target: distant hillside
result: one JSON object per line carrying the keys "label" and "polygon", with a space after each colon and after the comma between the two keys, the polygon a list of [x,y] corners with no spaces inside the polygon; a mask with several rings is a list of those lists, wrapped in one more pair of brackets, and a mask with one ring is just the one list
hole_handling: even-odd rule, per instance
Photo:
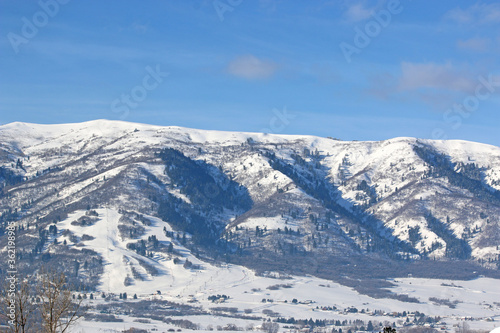
{"label": "distant hillside", "polygon": [[[498,274],[500,258],[500,147],[462,141],[440,141],[400,138],[377,142],[350,142],[310,136],[209,131],[101,120],[77,124],[47,125],[16,123],[0,126],[0,245],[6,247],[5,227],[12,221],[16,223],[19,266],[29,275],[43,263],[65,268],[76,281],[83,282],[90,288],[104,285],[111,266],[119,276],[113,283],[126,286],[169,274],[179,265],[201,265],[205,262],[231,262],[245,265],[263,274],[267,271],[316,275],[349,284],[349,276],[382,277],[406,275],[472,277],[482,274]],[[176,265],[165,264],[176,259]]]}

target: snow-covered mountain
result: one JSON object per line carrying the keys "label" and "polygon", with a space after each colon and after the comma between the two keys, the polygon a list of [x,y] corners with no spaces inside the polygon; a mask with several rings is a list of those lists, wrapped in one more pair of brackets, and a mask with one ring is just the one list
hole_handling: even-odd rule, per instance
{"label": "snow-covered mountain", "polygon": [[[5,229],[9,222],[16,221],[19,267],[32,272],[41,264],[62,266],[76,278],[87,281],[88,285],[114,289],[143,284],[162,276],[195,278],[194,269],[216,260],[242,264],[257,271],[300,272],[341,279],[354,274],[363,274],[363,267],[376,277],[393,276],[414,272],[411,265],[425,265],[424,275],[433,275],[432,269],[461,260],[460,274],[478,270],[474,262],[489,270],[498,271],[500,250],[500,147],[464,141],[440,141],[400,138],[377,142],[346,141],[310,136],[210,131],[102,120],[76,124],[46,125],[15,123],[0,126],[0,241],[4,250],[6,243]],[[458,274],[453,268],[442,273]]]}

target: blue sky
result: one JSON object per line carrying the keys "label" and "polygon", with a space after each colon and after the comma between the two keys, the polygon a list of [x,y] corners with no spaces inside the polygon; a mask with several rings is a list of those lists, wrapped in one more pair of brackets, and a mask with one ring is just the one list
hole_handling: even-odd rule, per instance
{"label": "blue sky", "polygon": [[114,119],[162,125],[173,125],[205,129],[266,132],[281,134],[305,134],[336,137],[347,140],[381,140],[399,136],[462,139],[500,145],[500,5],[494,1],[409,0],[351,1],[221,0],[96,1],[52,0],[32,1],[0,0],[0,122],[68,123],[99,119]]}

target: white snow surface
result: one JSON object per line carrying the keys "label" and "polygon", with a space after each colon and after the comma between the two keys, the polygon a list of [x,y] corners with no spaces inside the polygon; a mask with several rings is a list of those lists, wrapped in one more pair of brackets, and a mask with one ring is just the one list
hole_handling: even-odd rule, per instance
{"label": "white snow surface", "polygon": [[[500,304],[496,303],[500,298],[497,279],[481,278],[470,281],[458,281],[411,278],[397,279],[392,281],[395,285],[392,289],[395,293],[417,298],[421,303],[407,303],[392,299],[377,299],[361,294],[350,288],[334,282],[310,276],[292,276],[284,280],[259,276],[247,268],[235,265],[214,266],[199,260],[187,249],[176,243],[175,249],[181,253],[183,260],[187,259],[200,267],[196,269],[187,269],[163,256],[157,255],[150,259],[138,255],[126,247],[127,241],[120,238],[118,228],[121,215],[115,208],[98,209],[99,221],[90,226],[75,226],[70,223],[84,215],[84,211],[76,212],[58,224],[60,234],[65,229],[71,230],[74,234],[80,237],[85,234],[95,237],[93,240],[83,241],[77,246],[94,250],[101,254],[104,260],[104,273],[98,290],[115,294],[126,292],[130,295],[137,294],[140,299],[148,299],[152,297],[182,303],[194,300],[206,309],[218,306],[207,300],[209,295],[225,294],[231,298],[221,306],[237,307],[241,311],[252,308],[252,313],[259,313],[266,308],[289,317],[321,319],[337,319],[354,318],[366,320],[387,320],[391,322],[395,320],[388,315],[373,318],[369,314],[377,309],[387,313],[409,311],[417,311],[436,316],[441,316],[452,322],[458,322],[467,316],[477,319],[476,327],[488,327],[487,318],[496,317],[500,318]],[[146,226],[146,236],[155,235],[162,242],[169,242],[173,240],[164,235],[162,227],[172,230],[168,224],[154,217],[147,217],[151,222],[151,226]],[[209,316],[197,317],[192,320],[205,327],[214,322],[236,322],[232,318],[217,320]],[[104,332],[105,326],[84,322],[79,325],[86,332]],[[132,285],[124,286],[125,277],[133,278],[131,267],[141,270],[144,280],[133,279]],[[138,258],[157,268],[158,274],[154,276],[150,274],[139,265]],[[430,301],[432,297],[456,302],[456,307],[452,308]],[[347,314],[343,311],[351,307],[371,310],[366,314]],[[138,323],[124,317],[126,321],[114,327],[143,327]],[[334,312],[316,310],[317,306],[336,306],[339,310]],[[162,323],[144,324],[144,327],[171,327]],[[290,288],[268,289],[269,286],[287,284]],[[273,299],[273,303],[261,303],[262,298]],[[273,219],[263,220],[269,227]],[[300,304],[292,304],[293,297],[298,300]],[[259,219],[252,222],[259,225]],[[156,295],[157,291],[161,291],[161,295]]]}
{"label": "white snow surface", "polygon": [[[421,177],[429,169],[411,148],[418,143],[428,145],[450,157],[453,162],[474,163],[486,169],[484,173],[484,183],[500,191],[500,148],[490,145],[458,140],[427,140],[404,137],[381,141],[340,141],[312,136],[282,135],[201,130],[170,126],[159,126],[119,121],[95,120],[81,123],[45,125],[15,122],[0,127],[0,140],[2,147],[12,154],[10,165],[22,154],[26,177],[34,177],[42,170],[65,164],[65,173],[73,180],[62,187],[57,199],[75,202],[87,193],[97,188],[96,182],[103,179],[111,179],[127,171],[131,179],[136,169],[145,169],[164,183],[170,182],[163,172],[164,166],[140,162],[133,164],[130,160],[137,156],[151,159],[151,155],[140,151],[190,144],[210,153],[195,155],[194,159],[206,159],[208,163],[221,167],[229,175],[235,175],[235,180],[247,188],[254,203],[264,202],[278,190],[294,191],[293,181],[282,173],[271,168],[265,158],[258,152],[221,161],[218,149],[239,146],[248,142],[258,142],[281,147],[275,151],[281,158],[291,161],[291,153],[297,153],[296,147],[305,148],[324,157],[321,163],[331,182],[339,186],[342,198],[338,203],[348,208],[367,202],[366,194],[356,188],[364,180],[376,193],[378,202],[370,208],[370,212],[383,221],[393,235],[404,241],[408,241],[408,227],[419,227],[422,239],[415,248],[428,251],[438,242],[442,247],[432,250],[431,257],[441,258],[445,253],[445,243],[432,231],[423,217],[408,215],[406,205],[409,199],[422,201],[428,210],[433,210],[433,198],[438,194],[449,195],[449,185],[444,181],[436,182],[434,186],[405,193],[405,187]],[[484,227],[486,222],[477,216],[482,208],[477,205],[468,211],[470,201],[455,201],[454,205],[463,211],[438,212],[436,217],[443,221],[450,217],[450,227],[460,239],[467,223],[471,229]],[[494,246],[473,248],[473,258],[488,260],[500,255],[500,251]],[[99,170],[98,177],[84,178],[76,177],[90,169]],[[188,203],[191,201],[177,189],[169,188],[170,193]],[[277,229],[281,222],[268,219],[269,229]],[[471,244],[482,244],[479,234],[470,240]],[[296,189],[298,197],[310,200],[310,196]],[[80,163],[71,163],[81,155],[88,156]],[[398,200],[398,190],[405,195],[403,200]],[[255,228],[257,222],[248,220],[248,224]],[[492,222],[500,223],[496,217],[491,217]],[[120,165],[120,161],[126,159],[128,164]],[[464,212],[472,214],[464,220]],[[12,202],[20,206],[24,202]],[[471,195],[462,190],[464,196]]]}
{"label": "white snow surface", "polygon": [[[321,319],[326,318],[374,319],[367,314],[354,316],[338,312],[317,311],[315,306],[336,306],[342,311],[350,306],[387,312],[418,311],[431,315],[443,316],[448,324],[448,330],[452,331],[450,324],[459,322],[465,317],[474,317],[473,328],[490,330],[499,325],[485,320],[489,318],[500,320],[500,292],[497,280],[482,278],[470,281],[454,281],[408,278],[395,280],[394,292],[416,298],[422,303],[407,303],[392,299],[375,299],[333,282],[308,276],[282,280],[259,276],[247,268],[234,265],[215,266],[198,259],[175,240],[164,235],[163,228],[172,231],[171,225],[153,216],[146,216],[151,222],[142,238],[154,235],[165,244],[173,242],[176,251],[181,253],[182,262],[175,265],[171,257],[157,252],[153,258],[146,258],[127,248],[127,243],[135,241],[121,238],[119,228],[121,215],[116,205],[98,208],[99,220],[91,226],[75,226],[70,223],[84,215],[85,211],[76,211],[57,224],[59,242],[70,240],[60,235],[65,228],[80,238],[85,234],[95,239],[79,242],[78,247],[91,249],[103,256],[104,270],[98,289],[104,292],[137,294],[143,299],[151,298],[159,289],[163,294],[153,296],[185,304],[194,297],[203,308],[213,307],[206,297],[216,294],[225,294],[231,297],[226,306],[235,306],[241,311],[248,308],[260,314],[263,309],[270,309],[288,317]],[[347,205],[356,202],[356,185],[363,180],[376,185],[377,195],[383,198],[395,195],[396,188],[400,190],[410,182],[400,177],[397,169],[408,168],[417,177],[427,169],[411,148],[418,141],[413,138],[398,138],[377,142],[347,142],[309,136],[211,131],[190,129],[173,126],[157,126],[117,121],[98,120],[75,124],[43,125],[16,122],[0,126],[0,146],[12,155],[11,160],[14,164],[18,156],[30,156],[24,162],[27,176],[31,177],[38,171],[72,161],[76,155],[94,152],[105,146],[105,155],[97,160],[86,160],[85,168],[95,168],[111,154],[117,159],[136,155],[136,147],[153,148],[173,147],[181,141],[222,148],[245,143],[249,140],[285,146],[298,143],[324,156],[322,163],[332,181],[339,186]],[[457,140],[445,141],[417,140],[451,156],[454,162],[475,163],[488,169],[485,180],[490,184],[500,179],[500,147]],[[254,201],[263,200],[268,194],[263,188],[285,187],[291,182],[289,178],[269,167],[261,156],[254,154],[232,161],[226,161],[223,166],[231,172],[245,169],[247,186]],[[420,226],[425,247],[438,240],[422,220],[392,215],[405,207],[404,203],[395,200],[372,206],[372,211],[382,217],[387,217],[387,223],[394,235],[407,240],[409,226]],[[80,179],[64,186],[58,194],[60,199],[77,200],[75,196],[104,177],[112,178],[125,171],[123,166],[115,166],[90,179]],[[239,225],[247,228],[264,227],[271,229],[296,227],[291,221],[287,225],[282,217],[252,217]],[[83,322],[80,327],[86,332],[103,332],[109,329],[121,328],[120,324]],[[145,168],[157,177],[164,177],[162,166],[153,166],[139,162],[134,167]],[[474,249],[473,256],[500,255],[495,246]],[[438,190],[433,189],[411,194],[413,198],[424,201]],[[431,297],[456,303],[454,308],[430,300]],[[142,326],[126,317],[122,328]],[[68,171],[79,175],[83,170],[81,166],[68,166]],[[197,269],[185,269],[182,264],[187,259],[196,265]],[[275,284],[290,284],[292,288],[266,289]],[[290,151],[285,147],[277,153],[290,160]],[[148,328],[168,328],[163,323],[153,323]],[[199,319],[205,328],[213,317]],[[394,318],[387,315],[376,319],[394,322]],[[290,189],[293,193],[307,197],[301,189]],[[176,196],[189,203],[189,198],[176,191]],[[464,226],[451,224],[458,235]],[[481,226],[485,223],[478,219],[470,224]],[[274,303],[261,303],[262,298],[273,299]],[[305,304],[290,304],[294,297]],[[148,264],[158,273],[153,274],[146,269]],[[444,255],[444,249],[439,249],[434,255]],[[116,200],[126,200],[126,193]],[[446,191],[445,183],[438,191]],[[133,283],[128,285],[124,283],[127,278]],[[134,277],[133,271],[139,274],[140,278]],[[500,185],[490,185],[499,190]]]}

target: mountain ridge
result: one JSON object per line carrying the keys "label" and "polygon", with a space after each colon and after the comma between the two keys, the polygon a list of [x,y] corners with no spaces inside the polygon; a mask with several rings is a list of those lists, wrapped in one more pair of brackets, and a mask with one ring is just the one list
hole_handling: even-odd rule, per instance
{"label": "mountain ridge", "polygon": [[[43,125],[24,123],[13,123],[0,126],[0,226],[14,220],[19,230],[19,241],[24,245],[20,260],[42,258],[55,263],[63,251],[71,253],[79,267],[88,262],[81,253],[92,240],[73,233],[66,220],[75,213],[107,208],[115,209],[120,216],[117,226],[124,251],[132,251],[146,257],[178,258],[167,250],[170,243],[184,246],[201,258],[239,263],[257,270],[273,270],[273,262],[283,270],[304,269],[313,262],[318,274],[343,275],[330,270],[320,273],[330,263],[348,262],[347,258],[356,258],[358,264],[364,261],[387,266],[391,262],[405,272],[405,263],[433,260],[445,262],[456,260],[493,271],[498,271],[500,252],[500,195],[500,148],[490,145],[459,140],[441,141],[403,137],[380,141],[347,141],[311,136],[215,131],[102,120],[75,124]],[[158,240],[145,232],[148,222],[141,215],[162,219],[166,230],[173,230],[180,238]],[[140,263],[135,260],[122,280],[135,281],[139,275],[133,273]],[[95,272],[74,277],[95,281],[103,272],[94,267]],[[93,265],[106,260],[102,253],[88,252]],[[26,263],[25,270],[37,270]],[[0,244],[6,240],[0,235]]]}

